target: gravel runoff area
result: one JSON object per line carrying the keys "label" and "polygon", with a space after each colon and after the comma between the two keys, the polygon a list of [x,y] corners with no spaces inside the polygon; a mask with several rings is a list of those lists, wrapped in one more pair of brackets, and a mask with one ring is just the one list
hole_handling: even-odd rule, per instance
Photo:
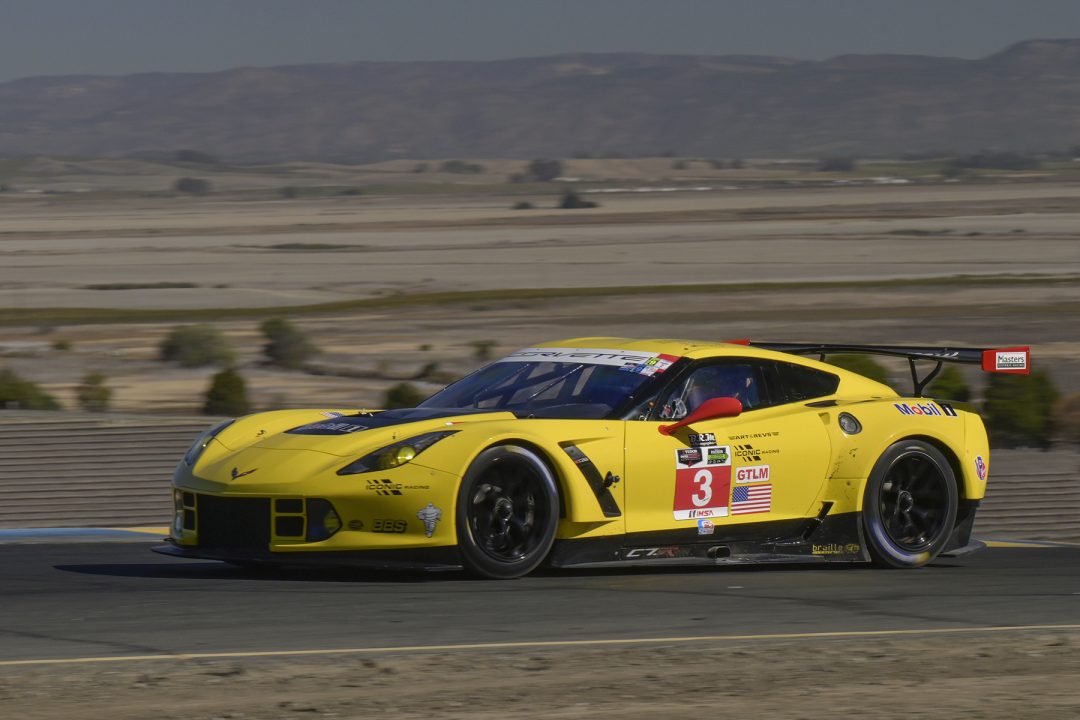
{"label": "gravel runoff area", "polygon": [[105,717],[115,720],[181,720],[301,718],[371,718],[464,719],[620,717],[625,719],[684,718],[881,718],[1074,719],[1080,711],[1080,630],[1074,630],[750,640],[728,639],[666,644],[488,650],[383,652],[308,657],[230,658],[0,667],[0,716],[24,720]]}

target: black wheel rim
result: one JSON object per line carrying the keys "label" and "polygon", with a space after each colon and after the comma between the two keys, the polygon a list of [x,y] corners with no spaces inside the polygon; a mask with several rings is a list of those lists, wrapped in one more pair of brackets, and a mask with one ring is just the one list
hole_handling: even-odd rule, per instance
{"label": "black wheel rim", "polygon": [[946,524],[949,499],[947,479],[934,461],[921,453],[913,453],[899,457],[890,468],[882,484],[879,502],[879,511],[883,526],[891,541],[902,550],[910,552],[922,552],[931,547],[939,538]]}
{"label": "black wheel rim", "polygon": [[550,520],[543,480],[535,470],[524,463],[502,461],[478,479],[471,492],[467,515],[470,529],[477,546],[492,558],[502,562],[520,561],[541,545]]}

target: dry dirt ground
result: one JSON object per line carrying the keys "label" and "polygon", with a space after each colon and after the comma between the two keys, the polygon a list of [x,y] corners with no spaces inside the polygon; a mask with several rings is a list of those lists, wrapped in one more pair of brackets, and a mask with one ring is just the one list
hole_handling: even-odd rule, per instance
{"label": "dry dirt ground", "polygon": [[1080,712],[1080,634],[1074,631],[924,636],[705,642],[665,645],[546,649],[384,653],[307,657],[159,661],[0,668],[0,716],[25,720],[88,718],[176,720],[316,718],[606,718],[866,718],[909,720],[916,718],[967,718],[989,720],[1076,718]]}
{"label": "dry dirt ground", "polygon": [[[323,351],[320,374],[279,371],[262,365],[259,319],[212,318],[233,340],[256,407],[379,404],[388,386],[430,370],[417,384],[426,391],[477,366],[472,342],[493,340],[495,353],[561,337],[605,335],[981,345],[1031,343],[1039,366],[1050,369],[1064,392],[1080,387],[1080,186],[1066,182],[988,185],[802,188],[603,197],[601,208],[570,213],[548,210],[512,211],[507,197],[451,196],[371,197],[248,202],[185,198],[79,200],[17,197],[0,201],[0,310],[32,312],[39,308],[188,309],[257,308],[466,290],[510,291],[496,299],[294,316]],[[156,361],[158,343],[177,321],[78,325],[44,321],[0,327],[0,364],[45,385],[68,407],[74,407],[74,388],[89,369],[107,374],[117,411],[196,412],[213,368],[180,369]],[[519,288],[589,288],[627,287],[620,295],[568,298],[513,297]],[[744,283],[740,291],[680,291],[687,283],[723,284]],[[189,284],[181,289],[144,287],[161,281]],[[939,280],[955,276],[981,276],[979,283]],[[840,285],[797,287],[827,279]]]}

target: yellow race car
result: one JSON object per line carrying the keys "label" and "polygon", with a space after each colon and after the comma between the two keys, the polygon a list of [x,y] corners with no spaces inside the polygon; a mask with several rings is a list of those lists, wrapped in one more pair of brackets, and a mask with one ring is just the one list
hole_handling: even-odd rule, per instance
{"label": "yellow race car", "polygon": [[[979,416],[921,394],[945,362],[975,363],[992,372],[1028,373],[1029,348],[987,349],[701,342],[594,337],[561,341],[515,352],[440,390],[415,408],[381,411],[339,408],[264,412],[223,423],[202,434],[178,465],[173,482],[175,513],[169,544],[154,550],[183,557],[219,559],[241,565],[317,562],[383,567],[464,568],[478,576],[513,579],[544,563],[553,566],[871,561],[890,567],[918,567],[944,552],[961,553],[979,546],[969,536],[987,481],[990,448]],[[872,353],[908,358],[915,387],[911,397],[902,397],[889,387],[812,358],[832,353]],[[934,366],[920,377],[915,364],[928,362]]]}

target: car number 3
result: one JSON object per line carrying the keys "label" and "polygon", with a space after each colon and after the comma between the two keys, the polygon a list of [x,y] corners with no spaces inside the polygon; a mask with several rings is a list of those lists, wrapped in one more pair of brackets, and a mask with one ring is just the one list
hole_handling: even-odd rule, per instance
{"label": "car number 3", "polygon": [[700,485],[691,496],[691,500],[696,507],[705,507],[711,502],[713,495],[713,491],[712,487],[713,477],[711,471],[704,469],[700,469],[695,475],[693,479],[694,483]]}

